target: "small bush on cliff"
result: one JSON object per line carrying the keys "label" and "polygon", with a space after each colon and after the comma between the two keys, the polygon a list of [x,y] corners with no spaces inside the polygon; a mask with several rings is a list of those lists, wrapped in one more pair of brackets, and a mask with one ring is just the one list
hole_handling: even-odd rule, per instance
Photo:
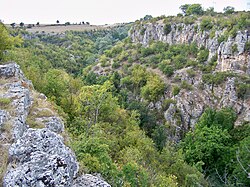
{"label": "small bush on cliff", "polygon": [[172,92],[173,96],[174,96],[178,95],[180,91],[180,87],[176,86],[173,86],[172,88]]}
{"label": "small bush on cliff", "polygon": [[207,61],[209,54],[209,50],[207,49],[203,49],[205,50],[200,50],[200,52],[198,53],[197,60],[201,63],[205,63],[203,62]]}
{"label": "small bush on cliff", "polygon": [[206,31],[212,29],[213,27],[212,19],[210,18],[204,18],[201,22],[200,27],[202,31]]}
{"label": "small bush on cliff", "polygon": [[164,31],[165,36],[166,35],[170,33],[171,31],[171,24],[165,24],[164,29],[163,27]]}
{"label": "small bush on cliff", "polygon": [[7,98],[0,98],[0,107],[5,109],[5,107],[6,109],[11,102],[11,99]]}

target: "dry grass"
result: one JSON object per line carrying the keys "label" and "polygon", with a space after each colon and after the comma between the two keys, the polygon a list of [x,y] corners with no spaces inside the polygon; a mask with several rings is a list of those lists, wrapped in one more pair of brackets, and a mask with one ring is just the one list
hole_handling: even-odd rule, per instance
{"label": "dry grass", "polygon": [[83,31],[98,30],[107,28],[109,26],[105,26],[87,25],[66,25],[68,26],[60,25],[49,26],[43,25],[39,25],[41,26],[36,26],[31,28],[27,28],[26,30],[32,33],[37,33],[35,32],[42,33],[62,33],[68,31]]}
{"label": "dry grass", "polygon": [[26,122],[31,128],[44,128],[45,126],[44,121],[38,118],[48,117],[51,117],[56,115],[53,105],[52,105],[47,101],[46,100],[41,98],[39,93],[35,92],[37,91],[32,91],[31,93],[34,100],[31,107],[30,108],[29,113],[27,117]]}
{"label": "dry grass", "polygon": [[1,153],[0,160],[0,187],[3,182],[3,178],[5,174],[7,169],[8,159],[8,148],[6,146],[0,145],[0,155]]}
{"label": "dry grass", "polygon": [[12,142],[13,144],[12,132],[11,134],[12,128],[12,126],[10,122],[9,121],[5,123],[4,124],[0,130],[0,187],[2,184],[4,175],[5,175],[7,169],[8,161],[8,152],[9,146]]}
{"label": "dry grass", "polygon": [[3,109],[8,109],[10,105],[11,101],[11,99],[9,98],[0,98],[0,108]]}

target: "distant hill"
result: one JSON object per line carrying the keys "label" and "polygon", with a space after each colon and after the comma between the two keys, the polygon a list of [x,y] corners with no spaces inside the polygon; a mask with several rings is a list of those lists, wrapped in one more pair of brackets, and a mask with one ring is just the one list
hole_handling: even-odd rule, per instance
{"label": "distant hill", "polygon": [[[31,24],[24,25],[24,29],[25,27],[27,31],[33,33],[62,33],[68,31],[84,31],[99,30],[106,29],[122,25],[124,24],[117,24],[107,25],[109,24],[103,25],[99,25],[77,24],[73,24],[69,25],[61,24],[55,25],[57,24],[42,24],[38,26],[33,26],[32,24]],[[7,27],[11,27],[12,26],[8,24]]]}

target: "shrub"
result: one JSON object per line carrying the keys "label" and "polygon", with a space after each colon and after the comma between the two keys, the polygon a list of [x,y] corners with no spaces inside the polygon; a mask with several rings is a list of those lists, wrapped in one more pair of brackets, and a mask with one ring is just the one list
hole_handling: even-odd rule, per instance
{"label": "shrub", "polygon": [[227,37],[224,35],[220,35],[222,36],[218,37],[218,43],[220,44],[222,42],[227,40]]}
{"label": "shrub", "polygon": [[175,86],[172,87],[172,92],[173,96],[174,96],[178,95],[180,91],[180,87],[179,87],[175,85]]}
{"label": "shrub", "polygon": [[209,53],[208,49],[203,49],[205,50],[200,50],[200,52],[198,54],[197,60],[201,63],[205,62],[208,58],[209,54]]}
{"label": "shrub", "polygon": [[166,35],[170,33],[171,31],[171,24],[165,24],[164,29],[164,34]]}
{"label": "shrub", "polygon": [[225,7],[223,8],[224,14],[228,14],[226,15],[234,13],[235,8],[230,6]]}
{"label": "shrub", "polygon": [[233,38],[235,38],[237,34],[237,30],[236,27],[234,27],[230,30],[229,35]]}
{"label": "shrub", "polygon": [[238,53],[238,49],[236,44],[235,43],[232,47],[232,52],[233,54]]}
{"label": "shrub", "polygon": [[200,27],[202,31],[209,30],[213,28],[213,24],[211,18],[204,18],[201,22]]}
{"label": "shrub", "polygon": [[245,47],[245,51],[250,51],[250,42],[246,42]]}
{"label": "shrub", "polygon": [[192,85],[188,84],[187,81],[182,81],[181,83],[181,87],[182,89],[191,90],[193,89]]}
{"label": "shrub", "polygon": [[170,104],[174,104],[177,102],[175,100],[171,99],[165,99],[162,104],[163,111],[165,111],[169,108]]}
{"label": "shrub", "polygon": [[144,35],[146,30],[146,28],[142,28],[140,31],[140,35]]}
{"label": "shrub", "polygon": [[6,108],[11,102],[12,101],[8,98],[0,98],[0,107],[2,108]]}
{"label": "shrub", "polygon": [[250,85],[245,83],[242,83],[238,84],[236,88],[237,96],[242,99],[246,99],[247,95],[249,98],[248,94],[250,94]]}
{"label": "shrub", "polygon": [[196,73],[193,69],[188,69],[187,72],[188,76],[191,77],[195,77]]}
{"label": "shrub", "polygon": [[210,33],[209,37],[211,38],[211,39],[215,37],[215,30],[212,30]]}
{"label": "shrub", "polygon": [[118,62],[113,62],[112,67],[114,69],[116,69],[120,67],[120,63]]}

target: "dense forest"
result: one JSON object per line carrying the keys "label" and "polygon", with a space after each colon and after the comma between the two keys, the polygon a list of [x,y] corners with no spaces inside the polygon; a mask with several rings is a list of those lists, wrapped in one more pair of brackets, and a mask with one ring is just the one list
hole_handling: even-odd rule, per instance
{"label": "dense forest", "polygon": [[[152,40],[147,46],[132,41],[128,34],[131,27],[138,28],[143,36],[145,30],[144,25],[161,21],[165,24],[164,31],[166,35],[171,32],[171,23],[182,23],[186,25],[199,23],[196,28],[199,33],[210,31],[210,38],[215,37],[216,30],[224,30],[224,34],[219,37],[220,42],[226,41],[230,37],[234,39],[238,31],[247,30],[250,26],[250,12],[235,12],[233,7],[226,7],[224,13],[217,13],[211,8],[204,11],[200,5],[183,5],[180,9],[184,12],[175,16],[154,18],[150,16],[146,16],[132,24],[127,24],[111,28],[82,32],[70,31],[60,34],[30,33],[20,28],[8,30],[2,23],[0,27],[0,55],[1,63],[15,61],[20,65],[26,77],[32,81],[35,89],[47,96],[64,119],[67,130],[70,135],[69,146],[74,150],[80,165],[81,172],[98,173],[113,186],[153,186],[157,187],[192,186],[250,186],[250,162],[250,126],[248,121],[236,126],[237,113],[232,107],[218,109],[207,107],[199,118],[194,127],[184,128],[178,131],[174,125],[166,121],[163,113],[170,107],[176,104],[175,96],[182,92],[190,92],[195,86],[175,75],[177,71],[186,68],[189,77],[194,77],[200,73],[203,82],[199,89],[203,90],[206,84],[213,86],[222,85],[228,77],[235,77],[237,97],[245,100],[249,98],[250,81],[249,74],[239,74],[232,72],[214,72],[219,58],[216,54],[209,59],[209,51],[205,46],[201,46],[196,43],[188,44],[169,44],[165,42]],[[250,44],[248,39],[244,51],[246,55],[250,53]],[[175,118],[177,124],[182,122],[178,109]],[[237,54],[237,47],[233,47],[233,53]]]}

